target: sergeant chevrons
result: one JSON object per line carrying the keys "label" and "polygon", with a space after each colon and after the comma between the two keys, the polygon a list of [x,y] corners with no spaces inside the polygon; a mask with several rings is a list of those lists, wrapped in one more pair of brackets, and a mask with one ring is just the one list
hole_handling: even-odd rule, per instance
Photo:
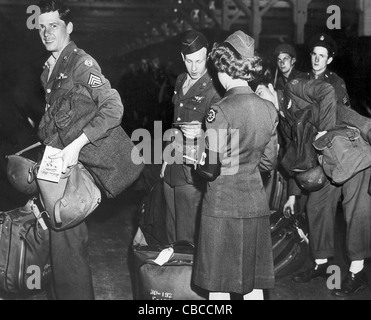
{"label": "sergeant chevrons", "polygon": [[90,142],[94,144],[98,140],[106,136],[109,130],[120,125],[123,114],[123,105],[120,97],[117,91],[111,88],[110,82],[102,75],[101,70],[97,62],[83,50],[78,48],[72,40],[63,50],[57,60],[49,77],[49,68],[48,63],[45,64],[43,73],[41,75],[41,81],[45,91],[46,107],[50,106],[63,96],[77,84],[83,85],[88,91],[92,99],[98,108],[97,115],[93,119],[83,130]]}

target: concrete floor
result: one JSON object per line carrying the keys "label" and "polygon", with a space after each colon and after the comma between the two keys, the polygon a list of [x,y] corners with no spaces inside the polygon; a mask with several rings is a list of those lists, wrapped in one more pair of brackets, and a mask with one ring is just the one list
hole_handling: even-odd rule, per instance
{"label": "concrete floor", "polygon": [[[132,285],[132,280],[128,258],[134,233],[137,231],[138,205],[144,194],[141,190],[130,189],[117,198],[104,201],[93,215],[89,217],[87,222],[89,227],[91,264],[96,296],[96,300],[133,300]],[[269,300],[338,300],[328,292],[325,280],[319,280],[304,284],[292,283],[289,276],[276,280],[275,288],[267,291],[264,297]],[[29,297],[0,295],[0,299],[9,300],[47,300],[45,293],[39,293]],[[371,300],[371,290],[368,288],[347,299],[354,300]],[[339,253],[335,261],[341,268],[346,273],[346,260],[339,247]],[[371,261],[367,260],[366,270],[371,281]],[[309,256],[302,269],[310,265]]]}

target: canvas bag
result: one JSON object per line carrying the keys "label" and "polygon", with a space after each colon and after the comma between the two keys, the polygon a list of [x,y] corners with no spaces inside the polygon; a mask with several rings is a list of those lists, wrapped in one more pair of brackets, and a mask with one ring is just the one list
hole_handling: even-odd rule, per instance
{"label": "canvas bag", "polygon": [[[104,195],[108,198],[114,198],[128,188],[140,175],[144,167],[139,155],[139,151],[125,131],[121,126],[117,126],[106,133],[106,135],[94,143],[89,143],[82,148],[79,154],[79,161],[83,164],[93,177],[96,183]],[[85,126],[96,116],[99,111],[90,94],[86,87],[80,84],[74,84],[74,86],[65,94],[54,102],[47,110],[41,119],[38,131],[38,135],[45,145],[49,145],[59,149],[63,149],[83,133]]]}
{"label": "canvas bag", "polygon": [[313,142],[313,146],[319,151],[319,161],[326,175],[336,184],[342,184],[359,172],[371,166],[371,146],[361,137],[360,130],[354,127],[346,126],[348,127],[340,127],[330,131]]}
{"label": "canvas bag", "polygon": [[[51,270],[49,250],[49,230],[43,230],[39,224],[34,213],[35,203],[34,199],[28,201],[26,205],[6,212],[0,212],[0,290],[7,293],[30,293],[37,289],[45,289],[51,277]],[[37,288],[38,281],[30,279],[36,287],[28,287],[28,279],[34,274],[29,272],[28,267],[34,268],[39,267],[40,283],[41,287]],[[39,207],[36,212],[40,212]]]}
{"label": "canvas bag", "polygon": [[97,208],[101,200],[101,193],[99,189],[96,185],[92,176],[80,162],[67,171],[61,178],[58,183],[37,179],[37,183],[40,193],[40,197],[44,207],[49,217],[48,221],[51,228],[55,230],[62,230],[73,227],[80,223]]}

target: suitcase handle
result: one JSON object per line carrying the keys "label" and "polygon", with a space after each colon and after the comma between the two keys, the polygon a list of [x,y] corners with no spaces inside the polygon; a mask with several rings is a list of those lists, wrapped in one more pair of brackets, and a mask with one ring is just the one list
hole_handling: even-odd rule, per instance
{"label": "suitcase handle", "polygon": [[177,241],[170,244],[171,247],[175,249],[177,247],[188,247],[192,249],[196,248],[194,247],[196,246],[192,243],[186,240],[179,240],[181,241]]}

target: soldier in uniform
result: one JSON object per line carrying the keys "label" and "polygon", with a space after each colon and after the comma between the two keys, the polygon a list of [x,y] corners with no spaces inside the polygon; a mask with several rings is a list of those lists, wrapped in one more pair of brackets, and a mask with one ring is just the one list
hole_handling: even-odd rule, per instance
{"label": "soldier in uniform", "polygon": [[297,55],[295,48],[292,45],[284,43],[277,46],[274,51],[274,58],[276,59],[278,75],[273,84],[274,88],[277,90],[283,90],[283,89],[287,82],[293,79],[300,78],[304,77],[304,73],[296,69],[295,66]]}
{"label": "soldier in uniform", "polygon": [[[85,127],[78,137],[52,158],[61,158],[63,162],[62,172],[65,173],[68,168],[77,164],[80,151],[85,145],[96,142],[107,135],[109,130],[121,124],[123,112],[123,105],[120,97],[116,90],[112,89],[108,80],[102,75],[100,67],[92,57],[77,47],[71,39],[71,34],[73,30],[73,25],[70,19],[70,10],[59,1],[53,0],[41,0],[38,5],[41,11],[39,18],[40,27],[39,32],[42,41],[47,51],[52,53],[46,62],[41,77],[41,81],[45,91],[46,110],[61,101],[62,97],[76,85],[83,85],[90,94],[90,97],[98,107],[97,115]],[[50,230],[51,252],[52,280],[51,290],[52,298],[64,300],[89,300],[94,299],[94,293],[91,272],[89,264],[88,243],[88,231],[84,222],[72,228],[61,231]],[[43,142],[47,144],[51,137],[47,137]]]}
{"label": "soldier in uniform", "polygon": [[335,41],[328,35],[324,33],[319,33],[321,34],[316,35],[310,40],[309,44],[311,60],[312,70],[306,74],[305,78],[310,79],[317,79],[322,80],[329,83],[333,86],[335,90],[338,103],[348,107],[350,107],[350,101],[349,97],[344,80],[334,72],[329,70],[328,66],[332,63],[337,52],[337,46]]}
{"label": "soldier in uniform", "polygon": [[[371,198],[368,191],[371,173],[371,167],[360,172],[340,186],[330,183],[316,191],[310,192],[307,204],[307,212],[312,253],[315,260],[312,266],[306,270],[293,276],[293,281],[303,283],[318,278],[326,279],[329,275],[327,271],[335,252],[335,218],[340,198],[347,224],[346,243],[347,253],[351,262],[348,272],[341,285],[341,289],[335,289],[332,293],[336,296],[342,297],[352,295],[368,286],[367,274],[364,269],[364,259],[371,257],[371,241],[369,211],[371,204]],[[349,100],[344,81],[333,72],[328,71],[327,67],[332,61],[336,51],[336,45],[332,38],[324,34],[320,34],[311,40],[312,71],[307,74],[307,79],[291,81],[286,87],[284,92],[275,92],[271,90],[272,95],[269,99],[269,90],[260,86],[257,91],[259,94],[276,103],[276,107],[281,113],[297,108],[301,109],[312,103],[313,107],[335,105],[335,110],[333,127],[341,125],[350,125],[360,128],[363,135],[367,137],[367,131],[370,126],[370,120],[360,115],[350,108]],[[290,179],[289,198],[283,209],[288,208],[293,212],[296,199],[301,193],[301,189],[295,183],[295,179]],[[319,135],[326,133],[332,127],[327,127]],[[308,84],[307,80],[318,79],[320,82],[312,82]],[[318,120],[322,122],[326,121],[325,115]],[[326,89],[327,84],[332,85]],[[288,106],[288,100],[292,104]]]}
{"label": "soldier in uniform", "polygon": [[[196,138],[195,132],[199,130],[211,105],[220,99],[220,96],[216,89],[212,78],[207,69],[207,58],[208,42],[205,36],[201,33],[191,29],[182,40],[181,47],[181,54],[188,72],[180,74],[177,78],[172,102],[174,106],[174,122],[173,126],[180,130],[175,130],[175,135],[181,135],[180,139],[174,139],[191,145],[190,141]],[[172,242],[181,240],[185,240],[195,243],[196,227],[206,183],[197,175],[192,164],[182,163],[178,163],[168,164],[164,162],[161,173],[164,183],[164,190],[167,207],[166,215],[168,240]]]}
{"label": "soldier in uniform", "polygon": [[245,300],[263,299],[263,290],[274,287],[273,257],[269,221],[270,210],[260,172],[273,170],[277,161],[277,133],[278,115],[273,105],[257,96],[249,86],[249,82],[256,78],[262,70],[261,59],[255,55],[254,39],[241,31],[236,31],[222,43],[214,46],[210,56],[218,72],[219,79],[226,91],[224,98],[211,106],[206,122],[207,132],[216,132],[216,135],[207,135],[207,153],[206,162],[197,167],[197,172],[209,181],[202,208],[200,233],[193,276],[195,284],[210,292],[209,298],[214,300],[231,299],[230,293],[242,295]]}

